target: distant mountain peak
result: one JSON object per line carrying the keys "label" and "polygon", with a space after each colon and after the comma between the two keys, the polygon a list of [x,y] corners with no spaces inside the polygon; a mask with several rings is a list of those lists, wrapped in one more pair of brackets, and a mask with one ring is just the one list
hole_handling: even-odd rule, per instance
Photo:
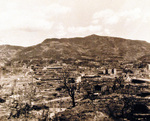
{"label": "distant mountain peak", "polygon": [[91,38],[96,37],[101,37],[99,35],[93,34],[85,37],[88,38],[90,38],[93,37]]}
{"label": "distant mountain peak", "polygon": [[44,40],[43,43],[46,43],[52,41],[57,41],[61,39],[55,38],[48,38]]}

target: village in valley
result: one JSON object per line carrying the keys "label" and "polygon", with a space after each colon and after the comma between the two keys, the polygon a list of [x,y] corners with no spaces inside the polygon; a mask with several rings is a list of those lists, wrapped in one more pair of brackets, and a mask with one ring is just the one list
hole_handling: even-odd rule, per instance
{"label": "village in valley", "polygon": [[146,120],[150,119],[150,112],[149,114],[150,106],[150,66],[149,62],[116,62],[112,64],[108,64],[111,63],[106,61],[103,64],[90,58],[87,65],[81,65],[86,60],[79,60],[72,63],[67,63],[60,61],[53,61],[46,59],[34,59],[32,60],[26,60],[16,61],[7,64],[1,67],[0,84],[0,89],[1,93],[0,98],[0,120],[18,120],[20,119],[38,121],[46,121],[50,120],[55,121],[68,121],[83,120],[88,121],[95,120],[93,121],[104,120]]}

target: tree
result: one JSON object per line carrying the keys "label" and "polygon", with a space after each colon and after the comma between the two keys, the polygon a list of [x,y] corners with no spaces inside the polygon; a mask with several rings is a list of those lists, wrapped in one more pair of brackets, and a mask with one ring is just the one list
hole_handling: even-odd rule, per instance
{"label": "tree", "polygon": [[72,100],[72,106],[75,107],[75,91],[77,86],[75,80],[76,79],[71,77],[69,72],[64,72],[63,77],[63,81],[65,88]]}
{"label": "tree", "polygon": [[118,77],[115,77],[115,79],[113,83],[113,88],[112,86],[113,91],[117,90],[118,89],[123,88],[124,84],[124,80],[122,76]]}

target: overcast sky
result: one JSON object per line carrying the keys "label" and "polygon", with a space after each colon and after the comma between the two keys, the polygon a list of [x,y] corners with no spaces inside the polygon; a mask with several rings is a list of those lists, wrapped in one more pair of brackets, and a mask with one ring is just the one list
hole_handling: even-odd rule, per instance
{"label": "overcast sky", "polygon": [[131,39],[145,40],[150,42],[150,0],[0,0],[0,44],[6,44],[26,46],[37,44],[41,42],[45,39],[48,38],[81,37],[93,34],[121,37]]}

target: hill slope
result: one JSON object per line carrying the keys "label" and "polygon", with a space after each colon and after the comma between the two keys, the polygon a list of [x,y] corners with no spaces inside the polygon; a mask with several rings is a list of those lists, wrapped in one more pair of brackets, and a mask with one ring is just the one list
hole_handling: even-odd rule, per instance
{"label": "hill slope", "polygon": [[38,59],[42,58],[46,58],[50,60],[59,60],[57,61],[64,60],[72,60],[74,61],[82,59],[87,60],[91,60],[91,59],[99,61],[103,60],[107,60],[111,62],[116,60],[123,61],[132,61],[137,59],[145,55],[146,55],[150,54],[150,43],[148,43],[144,41],[132,40],[114,37],[101,36],[95,35],[91,35],[83,38],[69,38],[55,39],[57,38],[43,40],[43,42],[37,45],[29,47],[27,47],[20,51],[16,53],[16,58],[17,60],[32,59],[38,58]]}
{"label": "hill slope", "polygon": [[2,65],[6,62],[11,60],[15,55],[16,53],[22,50],[23,50],[24,47],[17,46],[5,45],[0,45],[0,65]]}

